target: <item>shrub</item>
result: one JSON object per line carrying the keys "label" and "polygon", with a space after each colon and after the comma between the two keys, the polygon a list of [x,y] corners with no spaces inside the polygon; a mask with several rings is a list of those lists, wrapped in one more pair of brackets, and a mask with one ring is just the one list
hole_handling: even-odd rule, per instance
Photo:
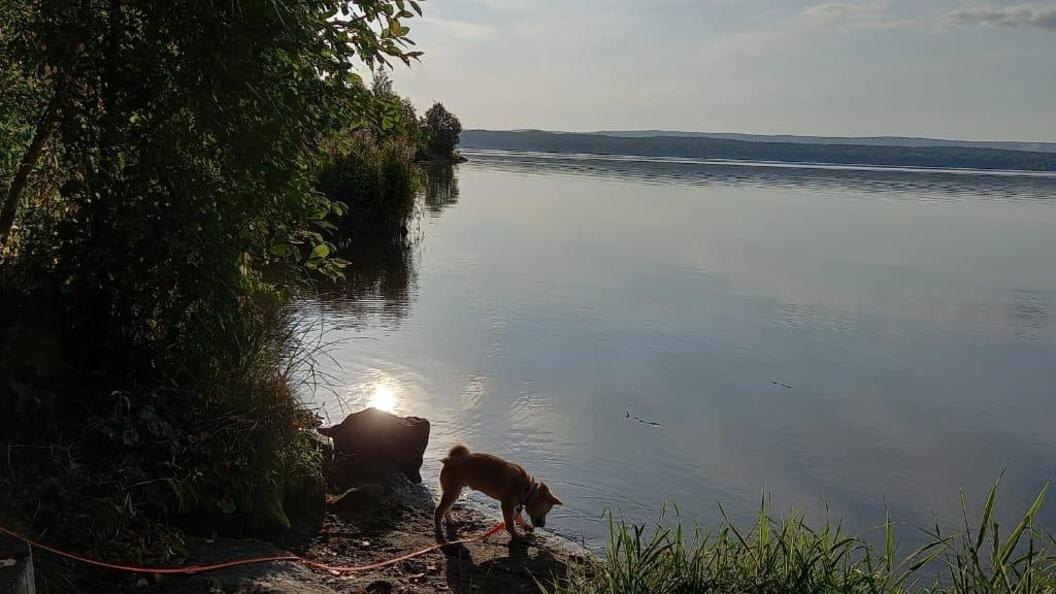
{"label": "shrub", "polygon": [[364,133],[357,133],[347,137],[332,139],[328,144],[319,174],[318,189],[331,200],[343,204],[345,213],[334,221],[339,228],[339,237],[348,237],[358,233],[372,233],[389,234],[403,231],[414,208],[414,201],[419,182],[417,169],[414,163],[414,146],[402,138],[377,142]]}
{"label": "shrub", "polygon": [[462,129],[461,124],[458,119],[441,104],[437,102],[427,111],[422,119],[420,127],[427,153],[433,158],[446,159],[453,157]]}

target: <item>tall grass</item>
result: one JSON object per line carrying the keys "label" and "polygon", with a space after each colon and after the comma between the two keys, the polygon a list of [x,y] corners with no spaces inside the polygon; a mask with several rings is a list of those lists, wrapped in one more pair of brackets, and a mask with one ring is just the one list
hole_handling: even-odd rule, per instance
{"label": "tall grass", "polygon": [[925,545],[903,556],[897,550],[893,523],[885,521],[882,549],[846,533],[840,523],[826,522],[817,529],[807,526],[802,515],[794,513],[782,520],[771,517],[764,502],[754,524],[746,531],[739,530],[726,516],[714,531],[665,527],[663,518],[653,527],[631,525],[610,517],[610,541],[604,558],[570,568],[568,579],[549,591],[555,594],[672,594],[699,593],[827,593],[876,594],[919,592],[960,594],[977,593],[1023,594],[1056,592],[1056,541],[1033,526],[1047,491],[1047,484],[1011,530],[1003,530],[993,518],[997,484],[990,490],[981,518],[973,526],[962,495],[963,532],[946,534],[938,527],[924,531]]}

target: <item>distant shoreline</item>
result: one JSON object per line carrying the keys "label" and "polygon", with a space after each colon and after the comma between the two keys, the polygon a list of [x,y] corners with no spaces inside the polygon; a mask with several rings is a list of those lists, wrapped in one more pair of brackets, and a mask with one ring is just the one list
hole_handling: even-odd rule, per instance
{"label": "distant shoreline", "polygon": [[903,136],[828,136],[812,135],[703,132],[656,130],[608,130],[588,133],[619,137],[697,137],[736,140],[754,142],[836,145],[892,146],[899,147],[951,147],[993,149],[1019,151],[1056,153],[1056,142],[1043,141],[989,140],[976,140]]}
{"label": "distant shoreline", "polygon": [[950,146],[904,146],[800,143],[736,140],[695,136],[665,136],[631,137],[600,134],[515,131],[466,130],[462,133],[460,148],[464,150],[485,149],[527,151],[545,153],[637,157],[645,159],[672,158],[744,163],[793,164],[798,166],[843,167],[919,168],[923,170],[970,171],[988,172],[993,171],[1056,173],[1056,153]]}
{"label": "distant shoreline", "polygon": [[508,158],[549,160],[575,160],[620,163],[641,163],[699,165],[816,170],[939,174],[962,175],[983,175],[1001,177],[1035,177],[1043,179],[1056,179],[1056,171],[1047,171],[1012,169],[985,169],[946,167],[898,166],[844,163],[820,163],[788,161],[741,160],[731,159],[703,159],[687,157],[659,157],[643,155],[635,155],[584,153],[575,153],[513,149],[465,148],[465,154],[477,158]]}

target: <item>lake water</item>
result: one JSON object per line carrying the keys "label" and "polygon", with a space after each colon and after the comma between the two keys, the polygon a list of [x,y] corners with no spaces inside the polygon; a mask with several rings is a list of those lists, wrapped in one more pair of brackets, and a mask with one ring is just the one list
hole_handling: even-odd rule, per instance
{"label": "lake water", "polygon": [[[735,522],[751,522],[765,493],[776,515],[795,507],[817,522],[827,513],[866,534],[884,519],[885,502],[893,519],[914,524],[957,521],[960,487],[975,510],[1002,469],[1001,518],[1025,508],[1056,469],[1056,176],[688,162],[481,152],[447,176],[435,171],[407,239],[393,242],[362,241],[352,252],[351,280],[343,295],[300,302],[301,321],[323,331],[329,357],[319,361],[333,392],[316,392],[320,412],[334,421],[369,404],[428,418],[434,428],[423,476],[434,485],[438,458],[455,442],[510,458],[550,484],[567,505],[556,509],[551,523],[558,532],[599,546],[607,533],[606,508],[639,522],[653,520],[664,502],[677,502],[682,517],[710,525],[719,519],[719,501]],[[1055,501],[1042,514],[1043,524],[1056,529]]]}

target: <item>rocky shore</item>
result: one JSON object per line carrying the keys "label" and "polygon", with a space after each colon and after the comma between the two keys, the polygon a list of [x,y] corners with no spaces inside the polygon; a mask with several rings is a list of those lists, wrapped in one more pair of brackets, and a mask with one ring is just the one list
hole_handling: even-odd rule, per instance
{"label": "rocky shore", "polygon": [[[358,452],[348,450],[348,441],[330,431],[340,454],[330,452],[327,466],[328,492],[325,507],[299,521],[280,547],[263,541],[219,539],[190,543],[188,563],[199,564],[245,557],[280,555],[287,552],[332,565],[362,565],[387,560],[433,544],[433,495],[416,474],[418,469],[407,466],[408,452],[378,451],[377,445],[385,441],[380,435],[370,441],[370,462],[391,457],[398,464],[372,464]],[[192,576],[167,579],[151,586],[165,592],[209,593],[380,594],[420,594],[436,592],[473,593],[531,593],[563,579],[570,564],[584,563],[590,554],[580,546],[540,530],[524,542],[512,541],[504,531],[483,542],[455,545],[373,571],[335,576],[288,562],[239,567]],[[456,531],[448,534],[451,539],[481,534],[494,526],[500,519],[464,503],[455,506]],[[421,429],[423,420],[381,417],[388,414],[365,411],[375,429],[380,423],[405,436]],[[412,439],[391,440],[392,445],[415,443],[424,450],[424,441]],[[352,427],[352,433],[362,437],[362,427]],[[426,439],[429,424],[424,422]]]}

